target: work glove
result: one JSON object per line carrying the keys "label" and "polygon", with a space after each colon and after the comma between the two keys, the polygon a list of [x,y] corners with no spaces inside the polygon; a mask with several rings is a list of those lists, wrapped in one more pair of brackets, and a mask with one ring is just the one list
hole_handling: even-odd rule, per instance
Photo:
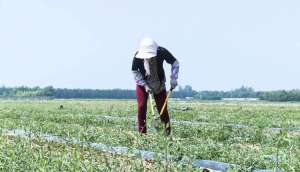
{"label": "work glove", "polygon": [[147,93],[152,94],[152,90],[146,83],[144,86]]}
{"label": "work glove", "polygon": [[177,84],[178,84],[176,79],[171,79],[170,83],[171,87],[172,90],[176,88]]}

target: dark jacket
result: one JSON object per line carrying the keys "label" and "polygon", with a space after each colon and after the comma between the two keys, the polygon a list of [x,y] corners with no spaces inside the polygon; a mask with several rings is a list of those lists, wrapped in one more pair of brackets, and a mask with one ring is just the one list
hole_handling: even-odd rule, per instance
{"label": "dark jacket", "polygon": [[[156,55],[157,61],[157,68],[158,76],[161,82],[165,80],[165,75],[163,67],[163,64],[164,60],[168,63],[172,65],[176,60],[176,59],[167,49],[162,47],[158,47],[157,52],[157,57]],[[141,74],[144,80],[147,78],[145,76],[146,72],[144,68],[144,63],[143,59],[141,59],[137,58],[134,56],[132,64],[132,71],[139,71]],[[135,56],[137,53],[136,51],[136,53]]]}

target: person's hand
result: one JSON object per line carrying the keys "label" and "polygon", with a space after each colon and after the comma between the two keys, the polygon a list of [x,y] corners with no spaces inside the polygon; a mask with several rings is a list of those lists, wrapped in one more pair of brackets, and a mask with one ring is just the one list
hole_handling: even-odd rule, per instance
{"label": "person's hand", "polygon": [[171,87],[172,90],[176,88],[177,84],[178,84],[176,79],[171,79],[170,83]]}
{"label": "person's hand", "polygon": [[152,94],[152,90],[146,83],[145,86],[144,86],[147,93],[148,93]]}

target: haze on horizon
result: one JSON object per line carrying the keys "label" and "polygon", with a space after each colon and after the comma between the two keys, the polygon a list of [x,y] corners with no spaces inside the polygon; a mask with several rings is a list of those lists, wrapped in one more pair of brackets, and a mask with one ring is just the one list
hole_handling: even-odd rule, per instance
{"label": "haze on horizon", "polygon": [[[243,85],[252,87],[256,90],[267,90],[300,88],[300,81],[298,77],[300,73],[300,1],[259,0],[247,1],[230,0],[200,1],[196,0],[186,1],[160,1],[156,0],[148,1],[128,0],[120,1],[89,0],[85,1],[62,0],[0,0],[0,85],[11,86],[46,86],[51,85],[57,88],[96,88],[100,89],[117,88],[126,88],[133,89],[135,85],[131,71],[131,63],[140,39],[145,36],[151,36],[161,45],[170,50],[180,63],[179,85],[190,85],[197,90],[228,90],[237,88]],[[168,78],[170,68],[165,64],[166,73]]]}

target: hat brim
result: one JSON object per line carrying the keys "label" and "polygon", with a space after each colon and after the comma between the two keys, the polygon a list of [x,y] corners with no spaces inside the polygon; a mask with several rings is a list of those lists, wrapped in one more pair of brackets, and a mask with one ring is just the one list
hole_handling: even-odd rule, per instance
{"label": "hat brim", "polygon": [[136,56],[136,58],[143,59],[149,59],[158,55],[157,54],[156,52],[145,52],[139,51]]}

